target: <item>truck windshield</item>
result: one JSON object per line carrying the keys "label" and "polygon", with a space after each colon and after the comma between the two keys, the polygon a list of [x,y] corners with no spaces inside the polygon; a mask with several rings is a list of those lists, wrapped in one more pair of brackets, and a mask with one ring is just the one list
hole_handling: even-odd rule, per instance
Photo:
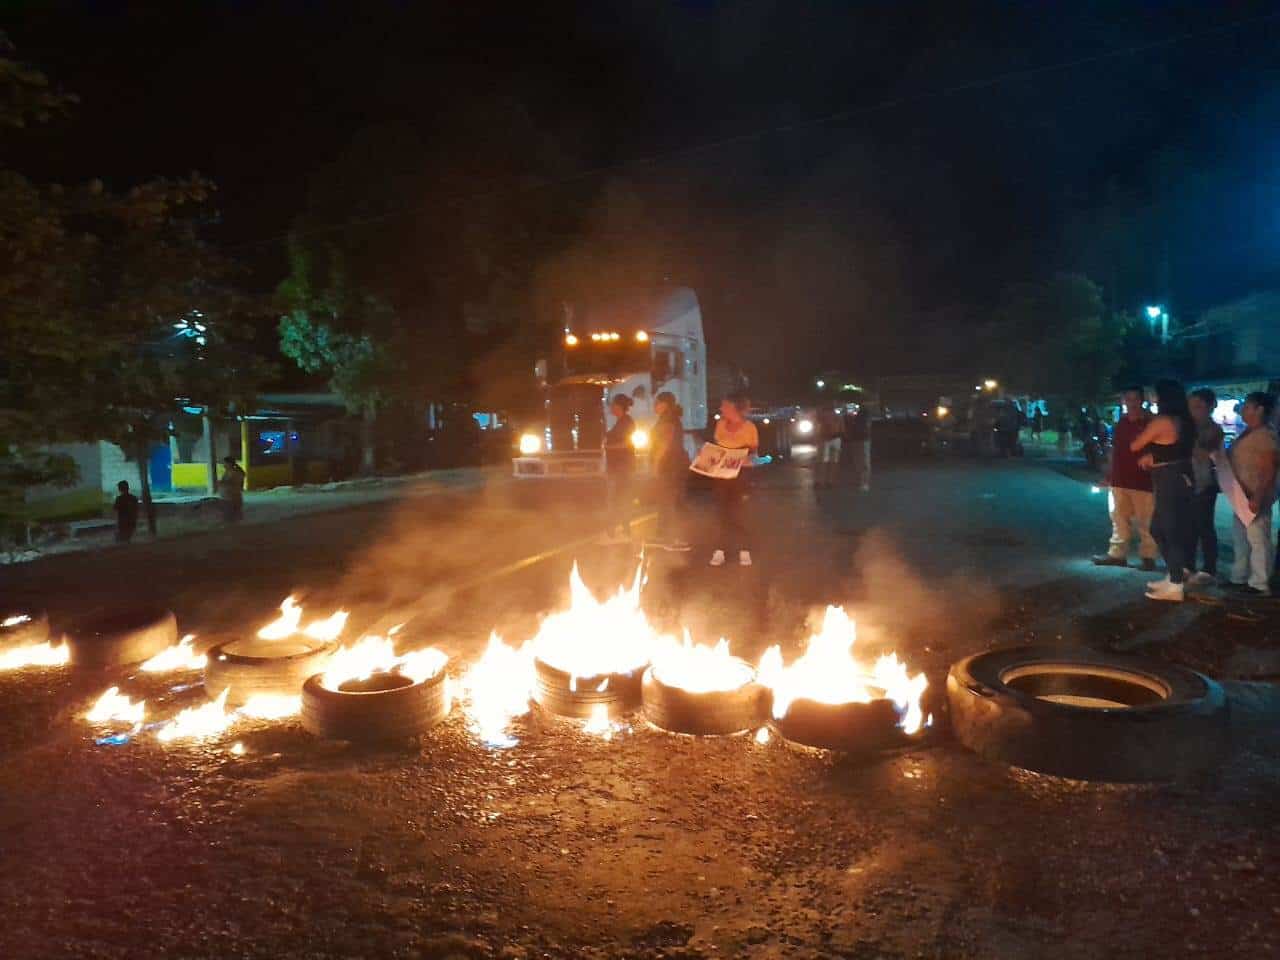
{"label": "truck windshield", "polygon": [[651,361],[649,344],[629,339],[601,344],[583,338],[585,342],[564,351],[566,371],[568,375],[592,374],[618,376],[647,372]]}
{"label": "truck windshield", "polygon": [[604,422],[604,386],[592,383],[557,384],[548,390],[546,407],[551,442],[550,447],[553,452],[565,452],[579,450],[598,450],[602,448],[605,429]]}

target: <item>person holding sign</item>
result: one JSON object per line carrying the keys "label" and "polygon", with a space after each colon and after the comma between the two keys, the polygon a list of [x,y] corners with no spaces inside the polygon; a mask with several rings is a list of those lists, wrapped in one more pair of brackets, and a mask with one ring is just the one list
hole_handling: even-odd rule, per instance
{"label": "person holding sign", "polygon": [[737,547],[740,566],[752,565],[745,513],[746,479],[741,470],[752,466],[760,443],[757,428],[746,416],[750,408],[749,399],[742,393],[732,393],[722,401],[714,436],[716,446],[733,454],[725,460],[736,461],[736,469],[718,468],[711,479],[718,507],[721,547],[716,548],[709,562],[713,566],[722,566],[727,561],[724,546]]}

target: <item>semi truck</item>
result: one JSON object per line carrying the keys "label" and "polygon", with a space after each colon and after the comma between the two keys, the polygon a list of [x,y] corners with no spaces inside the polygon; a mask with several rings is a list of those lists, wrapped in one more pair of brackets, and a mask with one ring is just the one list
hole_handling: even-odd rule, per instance
{"label": "semi truck", "polygon": [[685,445],[692,457],[701,443],[708,424],[706,347],[699,301],[693,289],[679,287],[651,295],[602,306],[579,314],[567,308],[557,344],[536,365],[542,392],[541,414],[519,425],[517,455],[512,459],[514,477],[524,480],[603,475],[604,469],[604,434],[614,425],[609,399],[623,393],[633,401],[630,413],[637,426],[631,442],[643,454],[655,419],[654,396],[670,391],[682,408]]}

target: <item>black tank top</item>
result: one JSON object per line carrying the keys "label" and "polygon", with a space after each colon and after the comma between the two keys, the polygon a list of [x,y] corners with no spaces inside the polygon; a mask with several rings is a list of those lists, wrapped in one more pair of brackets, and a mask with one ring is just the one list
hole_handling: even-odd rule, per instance
{"label": "black tank top", "polygon": [[1190,458],[1195,435],[1194,428],[1180,417],[1175,417],[1175,421],[1178,425],[1178,440],[1170,444],[1151,443],[1149,448],[1155,464],[1160,465],[1186,460]]}

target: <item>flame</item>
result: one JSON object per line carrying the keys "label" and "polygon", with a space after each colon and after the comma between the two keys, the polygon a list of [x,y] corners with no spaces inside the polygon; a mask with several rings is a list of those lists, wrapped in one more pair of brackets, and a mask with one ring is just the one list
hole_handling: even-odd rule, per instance
{"label": "flame", "polygon": [[568,609],[552,614],[543,620],[531,644],[534,656],[548,665],[570,674],[572,678],[597,676],[615,673],[632,673],[643,668],[649,661],[657,636],[640,609],[640,592],[643,581],[643,560],[637,568],[631,587],[619,588],[616,594],[602,602],[597,600],[583,582],[576,561],[570,576],[571,601]]}
{"label": "flame", "polygon": [[237,741],[230,749],[231,753],[236,756],[244,756],[246,749],[243,742]]}
{"label": "flame", "polygon": [[402,654],[395,653],[393,638],[397,628],[389,632],[389,636],[367,635],[351,646],[343,646],[331,657],[321,681],[325,687],[335,690],[345,682],[367,678],[375,673],[395,671],[417,683],[427,680],[444,670],[448,661],[447,655],[433,646]]}
{"label": "flame", "polygon": [[116,721],[129,724],[135,730],[140,728],[145,716],[145,701],[133,703],[129,697],[121,694],[118,687],[112,686],[103,693],[84,717],[89,723],[104,723]]}
{"label": "flame", "polygon": [[585,733],[599,737],[607,741],[612,739],[614,731],[614,726],[609,717],[606,705],[598,704],[593,707],[591,715],[582,729]]}
{"label": "flame", "polygon": [[70,651],[65,643],[55,646],[47,641],[43,643],[20,646],[0,652],[0,672],[28,667],[49,667],[66,665],[70,660]]}
{"label": "flame", "polygon": [[755,743],[763,745],[769,743],[771,738],[769,730],[767,727],[760,727],[755,734]]}
{"label": "flame", "polygon": [[301,695],[269,694],[258,693],[251,695],[247,701],[236,710],[240,714],[254,719],[269,720],[278,720],[301,713]]}
{"label": "flame", "polygon": [[927,685],[925,674],[909,676],[907,668],[893,653],[880,656],[869,671],[853,657],[852,648],[856,640],[856,624],[841,607],[828,605],[820,632],[809,638],[805,653],[790,665],[784,667],[779,646],[772,646],[762,655],[757,672],[760,682],[773,689],[773,717],[783,718],[794,700],[804,698],[827,704],[864,703],[877,699],[893,700],[899,715],[899,725],[906,734],[915,734],[924,723],[920,700]]}
{"label": "flame", "polygon": [[201,740],[212,738],[221,734],[235,722],[236,715],[226,711],[226,701],[229,690],[225,689],[218,698],[202,705],[185,709],[174,718],[162,726],[157,734],[159,740],[166,742],[182,739]]}
{"label": "flame", "polygon": [[348,613],[342,610],[336,611],[327,618],[310,623],[305,628],[300,626],[304,609],[296,602],[294,596],[290,595],[280,605],[281,614],[277,619],[261,627],[257,634],[260,639],[275,640],[285,639],[300,632],[309,637],[327,642],[336,639],[345,627]]}
{"label": "flame", "polygon": [[143,672],[167,672],[181,670],[198,670],[206,667],[207,655],[195,651],[193,645],[195,634],[188,634],[181,639],[179,643],[162,651],[143,663],[140,668]]}
{"label": "flame", "polygon": [[722,637],[714,647],[701,644],[693,644],[686,629],[681,643],[667,636],[657,647],[653,657],[653,673],[662,683],[696,693],[725,692],[739,689],[754,678],[751,668],[730,654],[728,641]]}
{"label": "flame", "polygon": [[0,623],[0,628],[8,628],[32,621],[32,616],[23,614],[9,616]]}
{"label": "flame", "polygon": [[510,748],[519,742],[509,735],[507,728],[512,720],[528,713],[534,680],[533,662],[527,645],[519,649],[508,646],[496,632],[491,634],[484,655],[468,669],[461,681],[467,699],[466,713],[470,727],[479,739],[490,746]]}

